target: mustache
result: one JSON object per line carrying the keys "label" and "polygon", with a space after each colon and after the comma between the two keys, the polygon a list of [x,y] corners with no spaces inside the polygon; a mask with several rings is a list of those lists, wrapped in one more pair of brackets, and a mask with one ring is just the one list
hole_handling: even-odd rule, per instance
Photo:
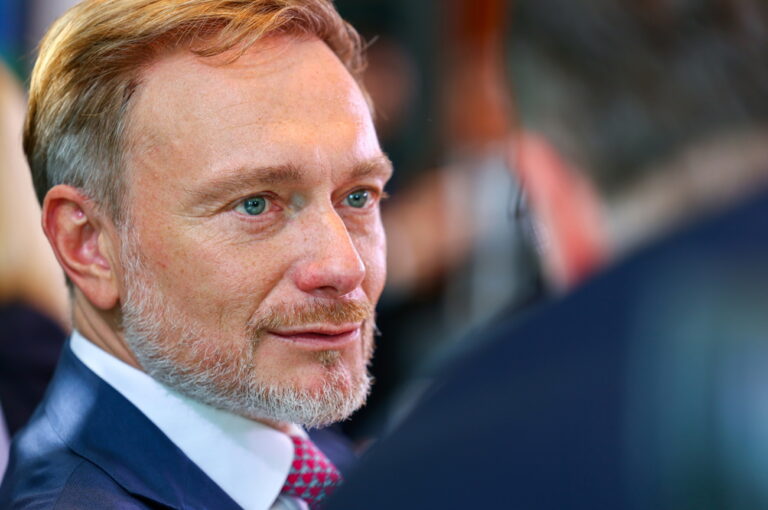
{"label": "mustache", "polygon": [[313,301],[315,302],[285,304],[273,306],[261,312],[250,320],[247,327],[252,338],[259,339],[266,331],[319,323],[344,324],[361,322],[372,318],[374,314],[374,308],[371,303],[364,301]]}

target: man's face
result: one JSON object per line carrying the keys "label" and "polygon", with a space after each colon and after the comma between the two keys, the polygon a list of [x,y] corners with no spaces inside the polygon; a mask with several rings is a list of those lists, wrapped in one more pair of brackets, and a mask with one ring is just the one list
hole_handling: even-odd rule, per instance
{"label": "man's face", "polygon": [[385,242],[378,205],[391,169],[379,146],[366,102],[355,82],[326,45],[318,40],[281,37],[259,42],[236,61],[226,64],[226,58],[205,60],[183,50],[161,59],[146,70],[132,109],[128,151],[130,219],[123,230],[121,299],[126,340],[149,375],[199,400],[256,419],[296,422],[314,426],[342,419],[363,403],[369,387],[366,367],[372,353],[373,308],[382,291],[385,275]]}

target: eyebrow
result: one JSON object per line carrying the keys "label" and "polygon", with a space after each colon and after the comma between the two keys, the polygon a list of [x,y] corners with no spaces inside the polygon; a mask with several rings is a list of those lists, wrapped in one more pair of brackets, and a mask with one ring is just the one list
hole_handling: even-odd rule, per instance
{"label": "eyebrow", "polygon": [[[268,187],[301,182],[304,174],[300,168],[292,164],[242,169],[217,178],[206,184],[204,189],[186,189],[192,201],[204,204],[218,201],[223,197],[234,195],[242,192],[244,188]],[[354,165],[346,179],[354,180],[374,176],[379,176],[387,180],[394,170],[391,161],[385,154],[382,154],[360,162]]]}
{"label": "eyebrow", "polygon": [[393,165],[388,156],[382,153],[381,155],[362,161],[354,166],[349,176],[353,179],[357,179],[372,176],[380,176],[388,179],[393,174]]}

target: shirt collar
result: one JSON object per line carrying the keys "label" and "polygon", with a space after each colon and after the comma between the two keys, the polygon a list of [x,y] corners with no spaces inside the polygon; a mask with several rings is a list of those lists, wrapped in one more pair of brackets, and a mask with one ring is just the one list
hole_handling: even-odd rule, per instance
{"label": "shirt collar", "polygon": [[[161,384],[145,373],[108,354],[76,331],[72,333],[71,348],[77,358],[134,405],[168,437],[179,449],[236,502],[246,510],[270,508],[278,496],[289,472],[293,457],[293,446],[289,437],[281,432],[265,425],[193,400]],[[293,425],[294,432],[304,434],[303,430]]]}

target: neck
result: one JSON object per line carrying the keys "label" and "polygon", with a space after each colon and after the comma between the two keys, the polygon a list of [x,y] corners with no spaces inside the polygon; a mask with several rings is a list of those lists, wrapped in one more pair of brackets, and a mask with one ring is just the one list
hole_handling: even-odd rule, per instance
{"label": "neck", "polygon": [[94,308],[80,291],[75,288],[73,310],[73,320],[74,326],[82,335],[99,348],[118,359],[139,370],[143,370],[132,351],[126,343],[120,328],[119,312],[115,310],[102,311]]}

